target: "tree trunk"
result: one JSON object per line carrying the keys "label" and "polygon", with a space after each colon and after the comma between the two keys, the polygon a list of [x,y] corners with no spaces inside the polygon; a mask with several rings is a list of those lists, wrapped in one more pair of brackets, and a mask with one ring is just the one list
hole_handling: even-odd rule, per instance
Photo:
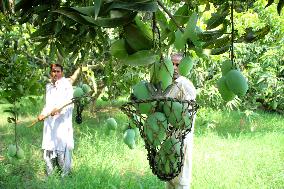
{"label": "tree trunk", "polygon": [[102,82],[100,82],[97,87],[97,92],[93,97],[92,99],[91,110],[92,115],[94,115],[96,107],[96,102],[98,98],[102,93],[105,87],[105,84]]}

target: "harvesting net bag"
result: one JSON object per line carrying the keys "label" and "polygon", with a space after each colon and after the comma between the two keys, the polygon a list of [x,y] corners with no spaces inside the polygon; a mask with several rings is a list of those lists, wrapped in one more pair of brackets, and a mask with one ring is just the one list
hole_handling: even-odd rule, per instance
{"label": "harvesting net bag", "polygon": [[135,99],[123,105],[121,109],[139,129],[141,137],[144,139],[147,152],[147,158],[153,173],[161,180],[166,181],[171,180],[179,174],[183,165],[184,156],[183,149],[185,135],[191,131],[193,122],[198,106],[194,101],[183,100],[167,97],[158,97],[155,98],[140,100]]}

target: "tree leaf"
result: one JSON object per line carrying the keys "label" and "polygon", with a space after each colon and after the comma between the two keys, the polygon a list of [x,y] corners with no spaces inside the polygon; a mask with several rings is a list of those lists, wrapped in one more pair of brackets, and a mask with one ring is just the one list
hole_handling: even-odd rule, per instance
{"label": "tree leaf", "polygon": [[60,14],[64,15],[81,24],[86,25],[94,25],[93,23],[89,22],[79,13],[72,8],[70,8],[64,7],[66,8],[61,8],[54,11],[55,12],[59,13]]}
{"label": "tree leaf", "polygon": [[205,31],[197,34],[198,38],[202,41],[206,42],[214,39],[217,38],[221,37],[223,35],[224,31],[225,30],[221,29],[219,30],[209,31]]}
{"label": "tree leaf", "polygon": [[15,11],[18,11],[22,9],[23,11],[24,12],[32,7],[33,1],[27,0],[19,0],[21,1],[16,1],[15,8],[14,7]]}
{"label": "tree leaf", "polygon": [[[188,9],[188,5],[186,4],[185,4],[182,6],[176,11],[174,15],[173,15],[175,19],[179,26],[183,26],[188,20],[188,15],[190,15],[190,13]],[[177,27],[175,23],[171,20],[169,22],[170,27],[172,30],[176,30]]]}
{"label": "tree leaf", "polygon": [[213,55],[219,55],[224,53],[228,51],[230,47],[230,45],[225,45],[227,46],[224,46],[220,48],[216,48],[211,50],[210,54]]}
{"label": "tree leaf", "polygon": [[184,32],[183,37],[185,41],[188,39],[190,39],[195,46],[200,46],[200,42],[197,40],[199,40],[197,34],[195,30],[196,29],[196,25],[198,18],[198,16],[196,12],[193,12],[190,17],[187,23],[187,25]]}
{"label": "tree leaf", "polygon": [[156,62],[159,57],[159,56],[153,53],[153,51],[149,50],[142,50],[130,55],[124,59],[122,59],[123,64],[124,64],[132,66],[143,66],[151,64],[155,62]]}
{"label": "tree leaf", "polygon": [[94,16],[96,20],[98,16],[100,11],[102,0],[95,0],[94,3],[95,11],[95,15]]}
{"label": "tree leaf", "polygon": [[150,1],[132,2],[127,2],[117,1],[113,1],[113,2],[109,4],[110,5],[106,8],[105,12],[108,12],[113,9],[123,9],[135,11],[139,11],[156,12],[158,10],[158,6],[156,1]]}
{"label": "tree leaf", "polygon": [[284,5],[284,0],[279,0],[279,3],[277,5],[277,11],[279,15],[281,15],[281,11]]}
{"label": "tree leaf", "polygon": [[228,15],[230,11],[228,3],[226,3],[222,5],[217,9],[217,12],[212,14],[211,18],[206,21],[207,26],[206,29],[209,30],[213,29],[217,27],[222,24],[225,20],[226,16]]}
{"label": "tree leaf", "polygon": [[49,58],[52,60],[54,58],[56,50],[56,47],[54,42],[51,42],[50,47]]}
{"label": "tree leaf", "polygon": [[63,48],[62,44],[60,44],[60,43],[56,41],[55,43],[58,51],[63,58],[66,57],[66,54]]}
{"label": "tree leaf", "polygon": [[123,16],[124,17],[112,18],[103,18],[99,17],[95,20],[94,18],[88,16],[84,16],[82,15],[83,18],[90,23],[91,23],[98,26],[103,27],[107,27],[111,28],[125,25],[129,24],[135,17],[137,13],[138,12],[129,12],[129,13]]}
{"label": "tree leaf", "polygon": [[36,46],[35,50],[35,54],[39,53],[48,43],[48,38],[45,38],[45,40],[44,38],[40,44]]}
{"label": "tree leaf", "polygon": [[50,22],[45,24],[41,26],[40,27],[40,28],[31,34],[32,39],[33,38],[38,37],[48,36],[47,35],[53,34],[54,23],[52,22]]}
{"label": "tree leaf", "polygon": [[210,41],[209,41],[202,45],[202,48],[206,49],[219,48],[225,46],[229,43],[231,43],[231,39],[230,35],[226,35],[226,36],[220,38],[214,39]]}
{"label": "tree leaf", "polygon": [[268,0],[268,2],[266,6],[264,7],[266,8],[271,5],[274,1],[275,0]]}
{"label": "tree leaf", "polygon": [[81,14],[89,16],[95,16],[95,11],[96,7],[94,6],[88,6],[86,7],[71,7],[71,9],[73,9],[80,13]]}
{"label": "tree leaf", "polygon": [[246,42],[247,43],[251,43],[256,41],[262,38],[269,33],[270,29],[270,26],[268,25],[264,27],[256,31],[255,30],[254,32],[252,27],[246,28],[246,33],[238,39],[237,38],[236,43]]}

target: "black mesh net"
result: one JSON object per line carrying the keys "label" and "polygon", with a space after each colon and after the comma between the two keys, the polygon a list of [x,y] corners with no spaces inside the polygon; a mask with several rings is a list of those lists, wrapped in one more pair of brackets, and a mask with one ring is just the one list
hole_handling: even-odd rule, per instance
{"label": "black mesh net", "polygon": [[180,100],[174,98],[164,97],[160,98],[156,98],[144,100],[134,100],[125,104],[121,108],[122,110],[139,129],[141,137],[144,139],[147,152],[147,158],[149,161],[150,167],[152,171],[160,180],[167,181],[171,180],[179,174],[183,165],[183,150],[185,135],[191,131],[194,117],[199,106],[194,101]]}

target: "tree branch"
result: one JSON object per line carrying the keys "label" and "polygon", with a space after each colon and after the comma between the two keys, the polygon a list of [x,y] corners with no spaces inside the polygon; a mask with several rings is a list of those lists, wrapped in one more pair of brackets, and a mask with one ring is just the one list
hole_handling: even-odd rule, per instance
{"label": "tree branch", "polygon": [[47,65],[47,64],[46,60],[33,56],[24,51],[22,52],[26,54],[26,56],[28,56],[30,58],[34,59],[46,65]]}
{"label": "tree branch", "polygon": [[183,28],[179,26],[177,22],[173,16],[167,9],[164,5],[160,0],[157,0],[158,5],[165,11],[172,20],[179,30],[183,33],[184,32]]}

